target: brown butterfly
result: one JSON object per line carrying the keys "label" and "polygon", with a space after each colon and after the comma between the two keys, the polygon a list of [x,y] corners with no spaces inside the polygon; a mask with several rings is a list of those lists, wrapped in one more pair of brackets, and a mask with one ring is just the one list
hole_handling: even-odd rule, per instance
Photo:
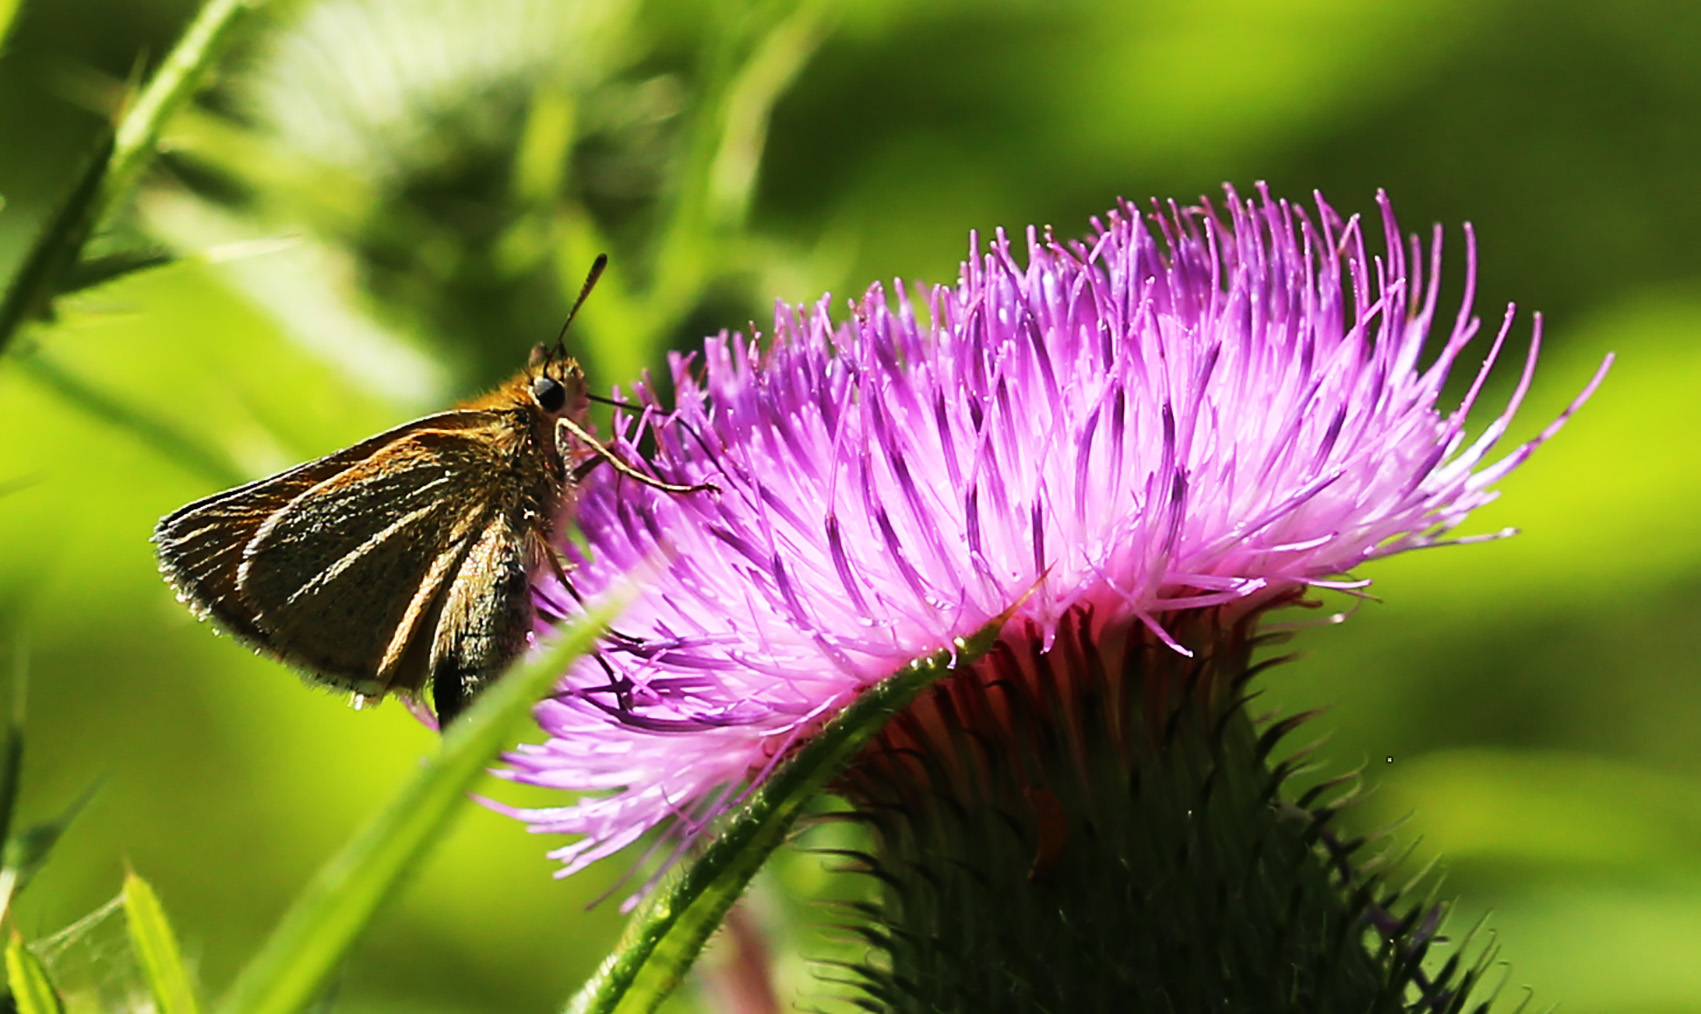
{"label": "brown butterfly", "polygon": [[[559,526],[570,519],[577,480],[600,461],[647,485],[678,493],[714,488],[662,483],[633,469],[587,431],[590,397],[583,371],[557,341],[553,350],[538,346],[525,370],[487,395],[377,435],[342,451],[190,504],[161,520],[154,532],[162,572],[186,605],[260,651],[306,669],[320,682],[354,691],[357,702],[389,693],[417,696],[428,683],[440,724],[446,724],[523,649],[534,619],[530,580],[545,568],[561,569],[551,544]],[[598,257],[568,318],[569,325],[607,263]]]}

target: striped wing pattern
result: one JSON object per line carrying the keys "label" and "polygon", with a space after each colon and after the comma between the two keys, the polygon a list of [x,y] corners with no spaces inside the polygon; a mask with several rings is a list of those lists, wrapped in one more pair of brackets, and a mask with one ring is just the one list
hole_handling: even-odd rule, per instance
{"label": "striped wing pattern", "polygon": [[527,574],[540,549],[527,543],[540,538],[510,480],[512,443],[490,429],[512,425],[498,412],[459,410],[422,419],[322,459],[189,505],[160,522],[155,534],[163,571],[185,601],[255,647],[317,673],[328,682],[364,693],[419,689],[431,678],[443,713],[446,695],[461,698],[522,648],[531,617]]}

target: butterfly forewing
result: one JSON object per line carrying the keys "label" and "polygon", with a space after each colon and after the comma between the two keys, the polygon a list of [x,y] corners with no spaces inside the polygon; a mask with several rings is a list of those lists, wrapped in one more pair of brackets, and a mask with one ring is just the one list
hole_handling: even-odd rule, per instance
{"label": "butterfly forewing", "polygon": [[337,453],[191,503],[162,519],[154,531],[162,571],[184,601],[201,616],[210,616],[234,634],[255,642],[263,641],[263,634],[254,626],[254,614],[238,594],[237,582],[244,549],[281,504],[293,502],[300,494],[361,461],[394,437],[392,430]]}
{"label": "butterfly forewing", "polygon": [[[164,570],[187,598],[258,647],[313,670],[328,681],[366,693],[420,688],[441,664],[459,682],[472,682],[519,651],[530,616],[524,549],[514,531],[527,520],[514,492],[515,449],[507,419],[499,412],[460,410],[418,421],[329,457],[189,506],[164,520],[156,533]],[[517,614],[501,628],[480,636],[451,602],[482,600],[487,612]],[[499,587],[457,588],[461,581],[507,575]]]}

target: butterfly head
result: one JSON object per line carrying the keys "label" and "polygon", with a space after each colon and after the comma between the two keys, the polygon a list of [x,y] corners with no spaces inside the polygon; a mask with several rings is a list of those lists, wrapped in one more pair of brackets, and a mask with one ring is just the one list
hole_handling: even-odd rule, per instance
{"label": "butterfly head", "polygon": [[534,347],[527,373],[530,378],[528,388],[531,400],[544,415],[554,417],[570,415],[578,419],[589,407],[588,387],[583,371],[576,360],[564,355],[558,342],[554,349],[541,345]]}

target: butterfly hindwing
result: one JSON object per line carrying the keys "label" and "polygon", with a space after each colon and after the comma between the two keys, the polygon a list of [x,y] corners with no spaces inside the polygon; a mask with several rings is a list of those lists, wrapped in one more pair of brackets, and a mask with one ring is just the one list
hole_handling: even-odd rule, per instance
{"label": "butterfly hindwing", "polygon": [[534,616],[529,593],[530,574],[536,555],[549,551],[546,544],[528,548],[521,517],[499,511],[493,514],[459,563],[459,571],[446,589],[433,630],[429,666],[433,698],[440,722],[450,722],[486,679],[495,675],[506,662],[523,651]]}

